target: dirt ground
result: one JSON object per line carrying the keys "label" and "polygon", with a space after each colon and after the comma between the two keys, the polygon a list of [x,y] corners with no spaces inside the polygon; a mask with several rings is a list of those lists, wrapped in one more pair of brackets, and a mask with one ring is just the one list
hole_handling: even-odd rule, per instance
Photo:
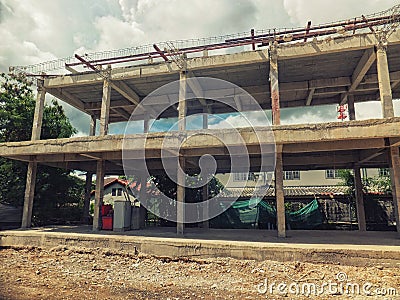
{"label": "dirt ground", "polygon": [[[367,299],[400,299],[400,267],[386,266],[381,265],[358,267],[335,264],[316,264],[297,262],[287,262],[240,260],[228,258],[188,259],[173,259],[120,252],[103,249],[91,249],[58,247],[48,250],[29,247],[15,247],[11,248],[0,248],[0,299],[7,299],[300,299],[304,298],[333,299],[366,299],[366,292],[371,294]],[[357,294],[357,285],[361,290]]]}

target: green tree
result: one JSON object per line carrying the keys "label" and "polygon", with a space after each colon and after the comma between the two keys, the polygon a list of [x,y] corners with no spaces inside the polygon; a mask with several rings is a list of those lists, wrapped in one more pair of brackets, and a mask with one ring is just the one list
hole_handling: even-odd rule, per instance
{"label": "green tree", "polygon": [[[79,218],[79,210],[82,200],[84,185],[82,181],[70,175],[70,170],[56,168],[40,165],[38,169],[33,211],[33,222],[37,225],[48,223],[55,219],[69,219]],[[1,74],[0,79],[0,142],[12,142],[30,140],[35,106],[35,99],[30,80],[20,75],[11,75]],[[0,203],[19,206],[23,204],[27,166],[25,162],[17,161],[0,157]],[[63,110],[56,100],[52,100],[51,105],[44,105],[43,120],[41,139],[67,138],[77,132],[70,123]]]}

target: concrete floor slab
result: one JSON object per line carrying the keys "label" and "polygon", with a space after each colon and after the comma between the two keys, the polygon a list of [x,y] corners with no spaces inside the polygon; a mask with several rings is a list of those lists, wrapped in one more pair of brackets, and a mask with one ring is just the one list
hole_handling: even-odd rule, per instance
{"label": "concrete floor slab", "polygon": [[25,230],[19,229],[0,232],[0,246],[32,246],[44,248],[50,248],[61,245],[73,247],[98,248],[97,247],[173,258],[182,257],[231,257],[241,259],[312,262],[317,263],[333,263],[349,265],[367,265],[382,264],[400,266],[400,240],[395,232],[321,231],[288,231],[288,237],[284,239],[277,238],[276,231],[258,230],[225,230],[211,229],[206,231],[201,229],[186,229],[184,237],[176,238],[176,228],[157,228],[119,233],[108,231],[93,232],[89,226],[53,226]]}

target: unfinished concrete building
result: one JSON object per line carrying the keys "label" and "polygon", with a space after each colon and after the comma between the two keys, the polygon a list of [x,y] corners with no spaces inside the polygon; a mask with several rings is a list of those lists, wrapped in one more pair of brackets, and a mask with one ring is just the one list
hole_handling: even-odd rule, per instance
{"label": "unfinished concrete building", "polygon": [[[252,30],[250,35],[225,40],[221,42],[184,48],[170,43],[153,45],[154,50],[99,59],[76,56],[77,62],[67,62],[66,66],[70,73],[62,75],[41,75],[38,80],[38,93],[31,140],[27,141],[0,144],[0,156],[29,162],[22,227],[30,227],[37,165],[43,164],[87,172],[87,185],[91,185],[92,175],[96,174],[96,202],[93,229],[97,231],[101,227],[99,215],[103,194],[103,179],[106,174],[123,174],[122,159],[123,135],[108,135],[109,123],[128,121],[132,112],[149,93],[170,82],[180,80],[182,90],[190,89],[196,95],[195,88],[186,85],[187,77],[211,77],[227,80],[241,87],[254,97],[264,110],[272,109],[272,128],[276,145],[275,192],[277,215],[277,233],[281,238],[286,236],[283,184],[283,170],[354,169],[359,230],[366,230],[364,207],[360,168],[390,168],[394,204],[396,209],[397,231],[400,232],[399,212],[400,198],[400,118],[394,116],[393,99],[400,97],[400,30],[396,30],[399,16],[398,7],[378,16],[364,17],[322,26],[312,26],[291,30],[275,30],[259,33]],[[40,135],[44,101],[46,92],[91,116],[90,135],[86,137],[74,137],[67,139],[41,140]],[[313,124],[280,125],[280,108],[313,106],[328,104],[348,104],[350,121]],[[180,159],[187,173],[195,173],[199,158],[206,153],[213,155],[217,162],[217,172],[228,172],[230,161],[223,144],[194,135],[182,148]],[[189,102],[179,95],[179,107],[171,107],[160,118],[175,117],[183,118],[196,113],[219,114],[230,112],[228,108],[212,101],[204,94]],[[380,100],[383,115],[381,119],[355,120],[355,103]],[[148,162],[155,171],[160,167],[160,151],[163,139],[174,132],[147,134],[152,140]],[[252,148],[255,138],[251,129],[241,128],[240,133],[249,149],[251,169],[260,169],[259,147]],[[226,96],[239,111],[249,110],[239,97]],[[182,234],[184,230],[182,212],[178,211],[177,233]],[[235,48],[236,54],[213,54],[214,49]],[[185,202],[185,189],[178,185],[177,202]],[[144,133],[148,130],[150,114],[143,114]],[[132,134],[127,138],[139,140],[144,138],[144,134]],[[206,116],[202,129],[211,132],[219,129],[208,129]],[[99,122],[100,132],[95,136],[95,122]],[[181,134],[185,134],[185,127],[180,125]],[[79,67],[89,68],[78,72]],[[27,68],[22,70],[29,73],[31,69]],[[225,132],[229,139],[230,131]]]}

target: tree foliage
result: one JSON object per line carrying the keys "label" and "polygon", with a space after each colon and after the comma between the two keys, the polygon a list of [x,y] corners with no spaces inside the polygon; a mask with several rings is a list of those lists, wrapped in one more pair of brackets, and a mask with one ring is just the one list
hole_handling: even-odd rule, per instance
{"label": "tree foliage", "polygon": [[[79,204],[82,200],[84,185],[82,181],[70,175],[70,171],[68,170],[39,165],[37,175],[33,213],[34,223],[38,225],[50,222],[55,219],[75,218],[79,216]],[[22,76],[1,74],[0,79],[0,142],[10,142],[30,140],[35,106],[35,97],[29,80]],[[24,162],[0,158],[0,203],[18,206],[23,205],[25,187],[27,164]],[[73,135],[76,131],[65,115],[62,107],[54,99],[50,105],[46,104],[43,113],[43,121],[41,139],[67,138]]]}
{"label": "tree foliage", "polygon": [[[391,193],[391,179],[389,175],[378,175],[380,176],[365,178],[367,179],[362,179],[363,187],[363,191],[366,193],[371,192],[379,192],[387,194]],[[354,177],[353,173],[349,170],[339,170],[339,176],[342,180],[341,184],[349,187],[348,193],[353,196],[355,192],[355,186]]]}

